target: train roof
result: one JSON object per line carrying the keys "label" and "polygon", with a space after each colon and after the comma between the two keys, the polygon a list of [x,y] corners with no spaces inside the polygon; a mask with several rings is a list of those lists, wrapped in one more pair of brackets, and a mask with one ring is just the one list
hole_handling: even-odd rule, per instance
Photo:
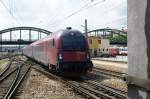
{"label": "train roof", "polygon": [[52,33],[44,38],[40,39],[41,40],[36,41],[29,45],[30,46],[36,45],[43,41],[49,40],[52,36],[53,37],[59,36],[57,37],[63,36],[69,33],[74,33],[80,35],[80,34],[83,35],[80,31],[72,29],[61,29],[63,30],[59,30],[57,31]]}
{"label": "train roof", "polygon": [[57,33],[63,36],[64,35],[70,33],[75,33],[82,34],[80,31],[72,29],[68,30],[69,29],[64,29],[66,30],[61,30],[57,32],[55,32],[53,33]]}

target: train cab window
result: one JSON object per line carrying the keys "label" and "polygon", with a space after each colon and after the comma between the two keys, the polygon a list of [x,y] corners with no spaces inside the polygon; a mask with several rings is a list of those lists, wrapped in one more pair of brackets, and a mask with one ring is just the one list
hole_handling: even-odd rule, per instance
{"label": "train cab window", "polygon": [[78,34],[74,35],[65,35],[61,37],[62,41],[62,49],[65,51],[85,51],[85,45],[84,47],[85,41],[84,36],[80,35],[76,35]]}
{"label": "train cab window", "polygon": [[51,44],[51,45],[54,49],[55,45],[55,41],[56,40],[52,39]]}

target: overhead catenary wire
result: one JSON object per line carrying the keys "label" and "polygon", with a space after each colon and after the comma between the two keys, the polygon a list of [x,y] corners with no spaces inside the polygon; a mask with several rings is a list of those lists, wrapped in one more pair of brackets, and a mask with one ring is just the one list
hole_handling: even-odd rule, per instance
{"label": "overhead catenary wire", "polygon": [[[90,2],[85,3],[85,4],[75,11],[72,12],[68,15],[63,18],[62,18],[58,20],[57,19],[55,16],[58,16],[56,15],[52,16],[52,20],[50,17],[48,21],[38,20],[40,21],[36,23],[35,26],[36,26],[42,23],[43,26],[45,21],[46,22],[47,22],[48,25],[45,25],[51,27],[55,27],[62,24],[63,22],[72,17],[87,9],[97,6],[97,5],[102,3],[107,0],[90,0]],[[3,5],[7,11],[11,16],[14,20],[15,18],[15,20],[18,24],[18,17],[17,19],[14,15],[14,11],[15,9],[14,6],[15,8],[14,4],[12,7],[8,8],[5,3],[6,2],[2,2],[5,0],[0,0]],[[8,0],[10,1],[12,0]]]}
{"label": "overhead catenary wire", "polygon": [[[47,26],[51,27],[49,26],[54,27],[58,26],[58,23],[60,26],[60,24],[68,19],[73,16],[81,12],[82,11],[93,7],[106,1],[107,0],[99,0],[101,1],[97,0],[90,0],[92,1],[85,4],[86,5],[80,6],[82,7],[68,15],[62,19],[61,20],[57,20],[55,21],[56,18],[54,17],[52,20],[51,22],[51,20],[46,22],[49,22],[46,24],[49,24],[45,26]],[[104,13],[108,11],[109,10],[117,8],[117,7],[121,5],[119,3],[118,5],[110,7],[110,9],[105,10],[101,13]],[[90,3],[93,2],[93,4]]]}
{"label": "overhead catenary wire", "polygon": [[[98,1],[100,0],[94,0],[96,1],[91,1],[82,6],[81,8],[75,11],[63,18],[64,19],[59,21],[59,25],[63,24],[61,23],[63,22],[70,18],[71,17],[86,9],[93,7],[104,2],[106,0],[102,0]],[[58,23],[54,22],[50,24],[49,22],[48,25],[45,26],[53,25],[51,26],[54,27],[58,26]],[[95,3],[91,5],[91,2],[95,2]],[[97,1],[99,2],[96,2]]]}
{"label": "overhead catenary wire", "polygon": [[0,2],[6,10],[11,17],[19,24],[20,24],[20,23],[12,13],[12,11],[7,7],[3,1],[4,0],[0,0]]}
{"label": "overhead catenary wire", "polygon": [[12,3],[12,7],[9,9],[13,11],[11,11],[14,17],[16,18],[17,17],[17,19],[23,26],[24,23],[21,19],[21,17],[20,12],[19,14],[18,12],[16,17],[14,16],[15,12],[19,11],[18,10],[17,6],[15,6],[15,1],[17,0],[9,0],[13,2],[11,3],[10,1],[10,7]]}
{"label": "overhead catenary wire", "polygon": [[[47,12],[47,14],[50,14],[45,20],[40,19],[38,22],[34,24],[34,26],[44,26],[47,27],[47,26],[50,26],[53,25],[54,23],[57,23],[57,18],[56,17],[59,16],[60,12],[57,12],[57,11],[54,14],[52,13]],[[48,4],[49,0],[44,0],[43,3],[45,3],[46,4],[45,8],[49,9],[49,4]],[[63,10],[62,8],[61,10]],[[46,2],[46,1],[48,1]],[[57,12],[57,13],[56,13]]]}
{"label": "overhead catenary wire", "polygon": [[104,2],[106,0],[101,0],[97,2],[91,5],[90,6],[91,2],[86,4],[78,10],[72,13],[66,17],[64,18],[69,18],[73,16],[74,15],[75,15],[80,12],[84,10],[95,6],[99,4]]}
{"label": "overhead catenary wire", "polygon": [[[60,24],[65,18],[62,19],[60,20],[56,20],[56,18],[55,18],[57,16],[57,14],[54,16],[54,18],[51,19],[51,20],[48,20],[48,22],[46,26],[46,28],[47,26],[56,27],[57,24],[59,23]],[[88,5],[89,3],[86,3],[84,6],[80,7],[83,8]],[[52,21],[51,21],[52,20]],[[56,21],[55,20],[56,20]]]}
{"label": "overhead catenary wire", "polygon": [[[116,19],[106,23],[99,25],[101,26],[95,27],[93,28],[98,29],[98,27],[104,27],[106,25],[117,22],[122,21],[122,19],[126,19],[128,17],[126,16],[122,16],[124,17],[120,17]],[[118,27],[117,27],[118,29],[120,28]],[[127,26],[122,26],[125,27]]]}
{"label": "overhead catenary wire", "polygon": [[68,18],[80,12],[90,4],[92,3],[90,2],[87,3],[81,7],[81,8],[74,12],[73,12],[64,18]]}

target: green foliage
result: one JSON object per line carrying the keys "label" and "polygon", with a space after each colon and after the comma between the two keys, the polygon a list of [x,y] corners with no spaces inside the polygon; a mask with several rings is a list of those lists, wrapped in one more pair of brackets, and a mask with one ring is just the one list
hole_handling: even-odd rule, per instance
{"label": "green foliage", "polygon": [[61,96],[60,99],[68,99],[64,96]]}
{"label": "green foliage", "polygon": [[117,35],[119,36],[116,36],[112,38],[110,38],[110,43],[113,44],[115,43],[120,44],[127,44],[127,36]]}
{"label": "green foliage", "polygon": [[4,60],[0,60],[0,69],[3,68],[3,65],[9,62],[7,61],[9,60],[2,59]]}

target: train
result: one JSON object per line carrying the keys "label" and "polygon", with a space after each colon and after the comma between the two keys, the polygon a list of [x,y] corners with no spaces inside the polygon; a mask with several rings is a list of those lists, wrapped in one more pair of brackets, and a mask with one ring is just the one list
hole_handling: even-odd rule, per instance
{"label": "train", "polygon": [[87,72],[92,70],[93,66],[90,56],[88,43],[86,38],[80,31],[69,28],[66,29],[57,31],[52,33],[48,36],[40,40],[36,41],[29,45],[23,48],[22,53],[29,58],[30,58],[40,63],[41,63],[48,68],[49,71],[53,71],[64,76],[68,76],[75,77],[85,75]]}
{"label": "train", "polygon": [[119,55],[127,56],[128,54],[128,47],[119,47]]}
{"label": "train", "polygon": [[117,57],[115,56],[119,55],[119,48],[115,47],[111,47],[107,50],[109,50],[109,54],[108,52],[109,56],[113,57]]}
{"label": "train", "polygon": [[113,57],[116,57],[117,55],[126,56],[128,55],[128,50],[127,52],[128,48],[126,47],[110,47],[109,50],[109,55]]}

